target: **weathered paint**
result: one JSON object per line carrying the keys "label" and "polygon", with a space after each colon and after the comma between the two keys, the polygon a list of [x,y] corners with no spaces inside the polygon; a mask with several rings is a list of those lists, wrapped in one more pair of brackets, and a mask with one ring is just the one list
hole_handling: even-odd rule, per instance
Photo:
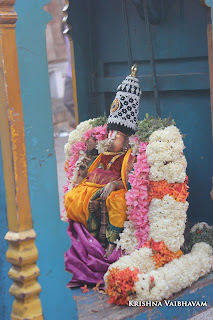
{"label": "weathered paint", "polygon": [[[43,320],[42,309],[39,295],[41,288],[37,280],[40,271],[36,265],[38,254],[35,244],[35,233],[32,229],[32,221],[29,196],[25,144],[23,116],[20,91],[18,65],[15,30],[16,14],[13,8],[14,1],[2,1],[0,5],[0,67],[1,71],[0,78],[1,99],[0,112],[0,129],[4,178],[7,206],[7,213],[9,230],[4,238],[9,241],[9,247],[6,254],[8,262],[13,264],[8,274],[13,281],[9,291],[15,298],[13,303],[11,315],[11,320],[21,320],[26,319]],[[28,239],[30,233],[33,239]],[[34,273],[36,267],[37,273]]]}
{"label": "weathered paint", "polygon": [[67,225],[60,220],[57,182],[56,161],[54,149],[54,143],[49,83],[46,47],[45,29],[47,24],[51,17],[42,7],[48,2],[44,0],[16,0],[15,9],[18,15],[18,20],[16,26],[16,37],[18,54],[21,94],[24,118],[28,174],[31,208],[35,231],[37,235],[36,242],[39,253],[38,265],[40,269],[40,273],[39,282],[43,288],[40,296],[43,309],[44,318],[53,320],[64,319],[77,319],[77,313],[75,304],[73,300],[71,291],[66,288],[66,284],[70,279],[70,275],[65,272],[63,253],[69,248],[70,243],[66,234]]}
{"label": "weathered paint", "polygon": [[8,243],[3,240],[3,236],[8,232],[7,209],[6,198],[4,183],[3,169],[1,153],[1,140],[0,143],[0,236],[1,234],[0,243],[0,314],[3,320],[10,320],[10,315],[12,308],[13,297],[9,295],[9,289],[13,282],[8,278],[8,271],[11,265],[7,262],[6,258],[6,252],[8,248]]}
{"label": "weathered paint", "polygon": [[[201,4],[200,0],[163,0],[165,16],[161,23],[151,26],[154,53],[160,102],[161,116],[174,118],[178,127],[186,136],[184,140],[186,148],[184,152],[188,163],[187,171],[190,189],[188,217],[190,222],[194,223],[203,220],[210,224],[213,224],[213,203],[210,196],[212,185],[213,159],[212,134],[208,56],[207,30],[207,22],[206,9]],[[74,44],[76,78],[79,115],[80,121],[108,113],[117,87],[129,72],[128,63],[129,58],[124,19],[122,11],[121,1],[88,0],[70,0],[68,22],[72,25],[71,34]],[[127,0],[127,11],[132,60],[138,64],[138,75],[143,93],[140,105],[140,119],[144,118],[145,114],[156,115],[156,110],[153,95],[153,88],[145,23],[141,18],[132,2]],[[146,2],[152,4],[152,0]],[[208,4],[213,3],[209,0]]]}
{"label": "weathered paint", "polygon": [[17,82],[19,78],[15,34],[15,25],[9,25],[10,21],[7,22],[7,18],[2,15],[1,20],[5,19],[4,25],[0,25],[1,32],[0,43],[0,49],[2,56],[0,63],[2,74],[0,78],[1,96],[1,108],[0,112],[1,134],[2,148],[4,149],[3,156],[3,165],[4,171],[7,203],[8,213],[9,211],[8,219],[9,229],[18,232],[32,227],[28,186],[26,159],[26,152],[25,147],[22,108],[20,96],[20,88]]}
{"label": "weathered paint", "polygon": [[10,269],[8,274],[10,278],[14,281],[9,291],[15,298],[12,309],[11,320],[23,320],[27,319],[32,320],[43,320],[43,316],[42,311],[41,302],[39,298],[39,295],[41,291],[41,287],[38,282],[37,279],[40,273],[40,272],[36,264],[38,257],[38,251],[35,245],[35,239],[36,235],[34,229],[30,229],[18,233],[16,232],[10,231],[6,234],[5,238],[9,243],[9,247],[6,255],[8,262],[12,263],[12,268]]}

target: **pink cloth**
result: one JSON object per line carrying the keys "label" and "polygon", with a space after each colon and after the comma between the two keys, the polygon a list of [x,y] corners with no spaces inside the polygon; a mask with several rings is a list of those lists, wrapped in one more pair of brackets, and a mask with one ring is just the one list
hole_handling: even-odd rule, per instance
{"label": "pink cloth", "polygon": [[118,260],[121,255],[121,251],[115,249],[108,259],[104,257],[105,251],[101,244],[94,238],[82,224],[70,220],[67,232],[71,240],[72,244],[71,248],[64,254],[65,264],[66,271],[67,271],[73,274],[73,278],[67,285],[67,287],[73,287],[80,286],[86,284],[97,284],[100,280],[102,285],[104,282],[103,277],[107,270],[110,264]]}

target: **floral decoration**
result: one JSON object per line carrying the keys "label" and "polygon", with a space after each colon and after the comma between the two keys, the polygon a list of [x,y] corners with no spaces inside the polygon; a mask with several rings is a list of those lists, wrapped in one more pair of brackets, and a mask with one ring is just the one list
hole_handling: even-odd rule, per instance
{"label": "floral decoration", "polygon": [[188,177],[186,177],[186,179],[184,183],[169,183],[165,180],[157,181],[150,181],[148,196],[147,202],[151,202],[153,198],[161,199],[162,200],[165,195],[168,194],[174,198],[177,201],[185,202],[189,194],[188,189]]}
{"label": "floral decoration", "polygon": [[147,143],[141,142],[139,146],[139,152],[137,155],[137,161],[134,165],[133,172],[129,174],[129,182],[132,188],[126,193],[126,202],[128,206],[127,215],[128,213],[128,219],[134,223],[135,231],[135,235],[138,242],[138,248],[141,248],[148,236],[149,229],[148,216],[147,218],[148,210],[148,201],[147,203],[149,180],[149,164],[147,163],[146,150]]}
{"label": "floral decoration", "polygon": [[131,296],[135,294],[135,283],[138,279],[137,274],[138,276],[139,270],[137,269],[131,270],[129,267],[124,270],[118,270],[117,268],[113,268],[109,271],[108,280],[108,284],[106,292],[109,296],[110,298],[108,302],[111,303],[122,305],[128,305],[129,300]]}
{"label": "floral decoration", "polygon": [[[184,242],[184,232],[186,220],[186,213],[189,205],[186,200],[188,196],[188,178],[186,174],[187,162],[183,153],[184,147],[182,136],[172,119],[149,118],[147,114],[145,119],[139,123],[138,132],[128,140],[136,160],[129,176],[130,189],[126,192],[127,214],[128,219],[124,224],[124,228],[117,243],[117,247],[122,249],[126,253],[110,266],[104,277],[107,292],[110,298],[108,302],[123,305],[128,304],[129,299],[134,296],[137,300],[151,300],[158,301],[168,298],[173,294],[190,285],[200,277],[208,273],[211,269],[210,257],[212,253],[211,246],[206,243],[197,243],[193,240],[195,244],[189,254],[183,255],[180,249]],[[99,153],[106,151],[107,136],[106,117],[84,121],[70,135],[65,147],[67,184],[64,188],[64,193],[72,189],[79,181],[79,167],[86,156],[86,148],[85,141],[92,136],[96,139],[96,147]],[[191,234],[194,240],[198,236],[207,234],[204,241],[212,244],[212,229],[208,225],[201,223],[191,229]],[[62,219],[67,220],[64,212]]]}
{"label": "floral decoration", "polygon": [[163,266],[167,263],[171,261],[175,258],[178,258],[183,254],[181,250],[179,248],[178,252],[175,253],[168,249],[168,248],[163,241],[155,242],[151,237],[151,240],[147,241],[144,245],[144,247],[147,247],[152,249],[152,257],[155,262],[155,267],[158,268]]}
{"label": "floral decoration", "polygon": [[[179,292],[183,289],[189,286],[196,281],[201,277],[205,275],[211,271],[211,264],[212,248],[208,244],[204,243],[196,243],[189,254],[183,255],[179,259],[174,259],[170,262],[166,264],[162,267],[151,271],[145,274],[140,272],[138,275],[138,281],[135,282],[136,292],[136,297],[134,297],[135,300],[144,301],[160,301],[163,299],[167,299],[173,294]],[[151,277],[155,278],[154,279],[154,283],[151,283]]]}

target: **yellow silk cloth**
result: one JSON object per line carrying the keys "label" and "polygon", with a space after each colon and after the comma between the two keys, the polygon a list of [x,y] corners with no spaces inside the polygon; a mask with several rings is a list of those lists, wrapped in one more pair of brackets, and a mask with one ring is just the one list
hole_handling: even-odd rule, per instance
{"label": "yellow silk cloth", "polygon": [[[89,202],[92,196],[96,193],[98,189],[105,186],[99,184],[88,182],[84,178],[83,182],[70,191],[65,195],[65,207],[67,211],[67,217],[70,219],[82,223],[87,229],[87,221],[89,217]],[[113,226],[117,227],[122,228],[127,216],[126,215],[127,206],[126,205],[125,194],[127,190],[126,171],[129,157],[131,153],[131,148],[126,154],[123,161],[121,171],[121,176],[125,189],[122,189],[111,192],[111,193],[106,200],[106,204],[109,217],[109,221]],[[88,171],[89,173],[96,169],[97,165],[102,154],[100,154],[90,167]]]}

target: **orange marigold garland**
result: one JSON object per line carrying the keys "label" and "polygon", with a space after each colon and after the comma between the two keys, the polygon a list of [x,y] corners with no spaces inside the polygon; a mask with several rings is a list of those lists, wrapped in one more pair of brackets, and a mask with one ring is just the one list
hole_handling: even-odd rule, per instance
{"label": "orange marigold garland", "polygon": [[188,178],[187,175],[184,183],[169,183],[165,180],[157,181],[150,181],[148,196],[148,203],[149,201],[150,203],[153,198],[162,199],[167,194],[173,197],[176,201],[185,202],[189,194],[188,189]]}
{"label": "orange marigold garland", "polygon": [[180,250],[176,251],[178,252],[173,252],[169,250],[167,246],[165,245],[164,241],[156,242],[151,238],[151,239],[144,244],[144,247],[147,247],[152,249],[153,256],[152,257],[152,258],[155,262],[155,267],[158,268],[163,266],[167,263],[171,261],[175,258],[178,258],[184,253]]}
{"label": "orange marigold garland", "polygon": [[134,283],[139,280],[137,276],[139,272],[139,271],[136,267],[133,272],[129,267],[123,270],[119,270],[118,268],[113,268],[109,270],[109,274],[107,278],[108,286],[106,292],[109,295],[110,299],[107,303],[113,303],[119,305],[128,305],[129,300],[131,296],[135,294],[135,287]]}

